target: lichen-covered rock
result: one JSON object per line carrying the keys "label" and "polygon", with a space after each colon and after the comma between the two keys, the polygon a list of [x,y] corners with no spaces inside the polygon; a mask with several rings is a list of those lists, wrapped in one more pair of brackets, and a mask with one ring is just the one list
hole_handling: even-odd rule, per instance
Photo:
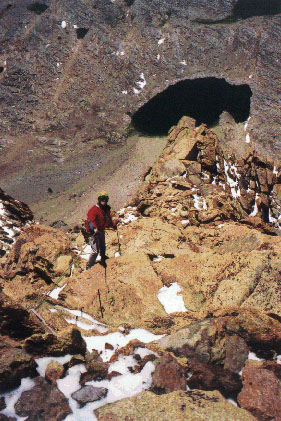
{"label": "lichen-covered rock", "polygon": [[49,383],[44,378],[40,377],[34,380],[36,385],[30,390],[23,392],[15,405],[15,410],[16,414],[22,417],[28,417],[29,421],[39,419],[42,421],[54,421],[63,420],[68,414],[72,413],[68,401],[61,391],[54,385]]}
{"label": "lichen-covered rock", "polygon": [[[164,315],[165,313],[160,303],[156,298],[158,291],[162,287],[162,283],[155,273],[150,263],[150,259],[142,252],[131,254],[114,259],[107,260],[107,265],[106,274],[104,268],[100,265],[96,265],[91,269],[77,276],[73,276],[68,282],[59,298],[60,301],[66,308],[79,309],[83,307],[85,312],[89,314],[96,319],[100,320],[113,326],[119,326],[124,323],[129,323],[138,327],[145,326],[146,321],[150,320],[154,317]],[[99,293],[103,310],[103,315],[101,315],[99,300]]]}
{"label": "lichen-covered rock", "polygon": [[0,342],[0,392],[5,392],[11,389],[19,386],[22,378],[27,377],[34,377],[38,375],[37,371],[36,369],[37,365],[34,359],[19,347],[13,346],[5,340],[1,339]]}
{"label": "lichen-covered rock", "polygon": [[[229,336],[234,335],[238,336],[246,343],[248,347],[262,353],[268,350],[280,351],[281,337],[280,322],[256,310],[233,309],[232,311],[217,312],[215,316],[196,322],[192,323],[185,328],[179,330],[172,335],[168,335],[156,341],[162,348],[175,354],[175,355],[193,359],[203,363],[209,362],[225,366],[225,368],[236,365],[237,361],[237,356],[233,361],[233,353],[229,351]],[[239,367],[245,362],[246,349],[245,344],[236,350],[241,353],[239,359]]]}
{"label": "lichen-covered rock", "polygon": [[47,365],[45,373],[45,378],[49,381],[54,384],[56,384],[56,381],[62,377],[65,371],[64,366],[59,363],[56,361],[52,361]]}
{"label": "lichen-covered rock", "polygon": [[[3,277],[5,281],[3,285],[5,293],[19,300],[32,300],[41,298],[41,295],[48,289],[51,282],[62,273],[61,260],[63,256],[67,255],[72,256],[72,245],[67,235],[60,231],[50,227],[38,225],[32,225],[23,229],[12,249],[3,270]],[[67,257],[68,262],[72,260]],[[36,283],[36,289],[33,288]],[[66,267],[64,261],[64,268]]]}
{"label": "lichen-covered rock", "polygon": [[226,401],[218,391],[208,392],[196,390],[190,391],[177,391],[163,395],[156,395],[151,392],[146,391],[137,395],[102,407],[94,411],[99,421],[124,421],[130,419],[137,421],[141,421],[145,419],[156,419],[161,421],[168,420],[175,420],[204,421],[207,419],[210,421],[227,421],[232,420],[255,421],[255,417],[245,410],[237,407]]}
{"label": "lichen-covered rock", "polygon": [[28,353],[38,357],[45,355],[55,355],[60,356],[64,355],[68,353],[73,354],[80,354],[84,355],[86,351],[86,344],[84,340],[81,335],[81,332],[75,328],[69,327],[65,329],[60,331],[57,336],[50,333],[47,333],[43,335],[37,334],[33,335],[25,340],[24,344],[24,348]]}
{"label": "lichen-covered rock", "polygon": [[280,365],[274,362],[261,362],[249,360],[242,373],[243,388],[238,397],[238,404],[249,411],[260,421],[266,421],[271,420],[276,421],[280,420],[281,395],[281,369]]}

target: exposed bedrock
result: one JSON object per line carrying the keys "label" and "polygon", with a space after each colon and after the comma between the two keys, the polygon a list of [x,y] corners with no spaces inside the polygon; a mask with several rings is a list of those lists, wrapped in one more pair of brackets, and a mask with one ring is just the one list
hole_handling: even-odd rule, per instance
{"label": "exposed bedrock", "polygon": [[[179,82],[184,81],[189,84],[195,80],[212,81],[215,77],[217,81],[224,80],[235,90],[244,86],[253,96],[247,98],[247,108],[250,100],[250,109],[241,118],[244,122],[250,112],[248,131],[251,141],[261,152],[276,155],[280,150],[280,119],[278,103],[279,97],[278,93],[280,69],[279,55],[280,35],[280,3],[276,0],[229,0],[225,1],[191,0],[178,1],[140,0],[130,1],[126,0],[85,2],[81,0],[32,2],[24,0],[15,0],[12,5],[8,0],[2,0],[0,14],[2,32],[0,36],[0,96],[2,100],[0,131],[4,134],[38,133],[54,134],[75,140],[73,148],[79,147],[79,140],[105,138],[114,142],[123,136],[132,116],[153,97]],[[241,110],[241,96],[232,93],[229,100],[233,108]],[[204,93],[211,112],[213,106],[208,97],[213,86],[207,84]],[[194,88],[188,103],[197,103],[198,99]],[[223,84],[218,90],[216,97],[226,98]],[[222,107],[237,120],[237,112],[228,108]]]}

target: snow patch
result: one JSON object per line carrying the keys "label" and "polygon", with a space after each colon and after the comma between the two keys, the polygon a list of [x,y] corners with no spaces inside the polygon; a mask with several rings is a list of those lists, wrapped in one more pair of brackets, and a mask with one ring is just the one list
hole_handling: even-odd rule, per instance
{"label": "snow patch", "polygon": [[[126,346],[132,339],[137,339],[145,343],[148,343],[152,341],[157,340],[163,337],[165,335],[155,335],[144,329],[132,329],[127,336],[119,332],[115,332],[102,336],[94,336],[90,337],[82,336],[86,343],[88,351],[91,353],[93,349],[97,350],[100,354],[103,361],[109,361],[110,359],[117,349]],[[105,343],[108,343],[112,345],[114,349],[113,350],[105,349]]]}
{"label": "snow patch", "polygon": [[246,135],[246,143],[250,143],[250,136],[248,132]]}
{"label": "snow patch", "polygon": [[230,187],[233,198],[237,199],[241,195],[240,190],[238,183],[238,179],[240,178],[240,174],[238,174],[237,169],[234,165],[234,164],[227,163],[227,162],[224,158],[224,168],[227,182]]}
{"label": "snow patch", "polygon": [[164,43],[165,39],[166,38],[160,38],[162,39],[158,40],[158,45],[160,45]]}
{"label": "snow patch", "polygon": [[157,294],[158,299],[163,306],[165,310],[168,314],[176,312],[186,312],[187,310],[184,304],[184,302],[182,296],[177,294],[181,291],[181,287],[175,282],[176,283],[172,283],[169,287],[165,286],[160,289],[158,295]]}
{"label": "snow patch", "polygon": [[47,295],[52,298],[57,300],[60,292],[66,287],[67,283],[65,283],[62,287],[58,287],[53,290],[49,293]]}
{"label": "snow patch", "polygon": [[[71,324],[75,324],[76,325],[82,329],[86,330],[90,330],[93,329],[99,331],[100,333],[104,333],[108,331],[108,326],[96,320],[86,313],[81,310],[72,310],[65,308],[62,309],[64,310],[75,316],[75,319],[73,319],[65,318],[66,321]],[[84,319],[90,322],[91,323],[86,323],[82,320],[78,320],[78,318],[83,319]]]}
{"label": "snow patch", "polygon": [[248,357],[249,360],[262,361],[263,361],[265,360],[258,357],[257,356],[254,352],[249,352]]}
{"label": "snow patch", "polygon": [[64,29],[65,29],[67,25],[66,21],[62,21],[61,23],[61,27]]}
{"label": "snow patch", "polygon": [[207,205],[205,200],[202,196],[198,196],[197,194],[192,195],[192,196],[194,200],[194,207],[198,210],[207,210]]}

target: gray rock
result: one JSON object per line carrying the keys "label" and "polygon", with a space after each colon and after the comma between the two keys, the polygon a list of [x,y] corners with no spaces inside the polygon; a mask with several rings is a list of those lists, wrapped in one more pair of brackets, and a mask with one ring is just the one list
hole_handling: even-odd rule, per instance
{"label": "gray rock", "polygon": [[89,402],[93,402],[99,400],[103,398],[107,395],[108,389],[101,387],[96,387],[89,385],[83,387],[71,395],[73,399],[75,399],[82,406]]}

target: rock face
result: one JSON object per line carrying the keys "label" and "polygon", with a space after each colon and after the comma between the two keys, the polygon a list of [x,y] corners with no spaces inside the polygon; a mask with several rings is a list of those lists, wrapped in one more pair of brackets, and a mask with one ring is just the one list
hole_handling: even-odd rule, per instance
{"label": "rock face", "polygon": [[[112,139],[119,128],[125,128],[130,121],[130,117],[138,108],[154,96],[176,82],[189,79],[224,76],[226,80],[235,85],[248,84],[252,90],[251,119],[249,130],[254,141],[265,139],[262,145],[272,152],[278,145],[280,134],[278,127],[278,76],[281,64],[271,58],[278,54],[279,44],[279,8],[276,1],[268,1],[267,6],[253,7],[244,0],[222,2],[215,0],[211,9],[207,0],[175,3],[168,0],[162,2],[143,0],[129,2],[118,0],[113,3],[108,0],[104,3],[96,1],[91,6],[79,0],[71,0],[66,4],[61,0],[55,5],[48,1],[40,8],[18,0],[12,6],[3,3],[3,21],[1,61],[1,91],[4,98],[2,132],[29,132],[35,129],[42,133],[63,133],[68,136],[75,134],[77,139],[87,139],[92,131],[94,137],[106,137],[105,126]],[[269,46],[268,39],[272,40]]]}
{"label": "rock face", "polygon": [[94,411],[99,421],[118,420],[124,421],[131,418],[135,421],[140,421],[144,419],[151,419],[166,420],[171,419],[178,420],[203,421],[207,419],[211,421],[217,421],[218,419],[224,421],[239,419],[247,421],[254,421],[257,419],[246,411],[234,406],[223,398],[219,392],[205,392],[196,390],[187,392],[179,391],[174,392],[164,395],[156,395],[151,392],[143,392],[131,398],[125,399],[115,403],[107,405]]}
{"label": "rock face", "polygon": [[28,206],[24,203],[16,200],[7,194],[0,188],[0,257],[4,256],[10,249],[12,245],[15,241],[20,232],[22,227],[28,222],[31,222],[33,219],[33,215],[31,211]]}
{"label": "rock face", "polygon": [[[215,107],[214,120],[224,111],[228,114],[230,122],[220,119],[223,133],[232,149],[240,150],[248,139],[263,152],[275,157],[280,151],[280,117],[278,113],[280,63],[278,59],[280,39],[280,10],[276,0],[258,1],[253,8],[248,0],[213,1],[211,10],[207,0],[175,2],[168,0],[137,0],[133,2],[122,0],[86,3],[82,0],[58,1],[54,4],[49,0],[34,6],[27,0],[15,0],[10,8],[9,0],[3,0],[1,24],[0,89],[3,104],[1,108],[0,149],[5,159],[0,170],[5,176],[4,188],[12,193],[19,192],[28,203],[40,200],[42,194],[62,176],[68,186],[95,169],[91,162],[93,154],[98,155],[97,149],[120,146],[132,121],[140,129],[146,129],[149,122],[156,135],[162,122],[175,125],[183,115],[191,115],[194,108],[200,122],[207,119]],[[136,112],[158,94],[163,92],[168,88],[172,89],[159,102],[163,107],[153,107],[144,112],[148,119],[136,118]],[[169,105],[182,89],[178,83],[187,82],[187,89],[183,99]],[[243,126],[249,114],[251,118],[245,130]],[[32,175],[24,169],[33,167]]]}
{"label": "rock face", "polygon": [[4,340],[0,339],[0,392],[2,393],[11,389],[19,386],[22,378],[27,377],[32,377],[37,376],[36,366],[37,366],[33,358],[21,349],[11,345],[11,344]]}
{"label": "rock face", "polygon": [[[113,324],[117,326],[123,323],[128,323],[138,326],[144,325],[144,320],[166,315],[159,301],[155,299],[158,292],[162,285],[162,283],[155,273],[150,263],[150,259],[142,252],[114,259],[107,260],[106,279],[104,267],[97,265],[90,270],[85,272],[80,275],[71,278],[59,297],[61,303],[68,308],[84,308],[84,311],[90,314],[96,319],[100,319],[101,317],[98,292],[100,292],[101,302],[104,310],[103,315],[103,322]],[[141,311],[136,314],[136,307]]]}
{"label": "rock face", "polygon": [[[61,256],[72,255],[71,244],[67,236],[62,232],[53,228],[39,225],[33,225],[25,228],[15,243],[4,267],[3,276],[5,280],[4,285],[4,292],[18,299],[23,300],[36,299],[34,294],[41,298],[42,294],[47,290],[50,283],[62,273]],[[69,262],[69,258],[63,267],[68,271]],[[37,286],[35,294],[34,285],[34,282]]]}
{"label": "rock face", "polygon": [[60,392],[56,386],[50,384],[43,378],[40,377],[35,380],[35,386],[30,390],[23,392],[19,400],[16,402],[15,407],[16,414],[22,417],[28,417],[28,420],[33,421],[39,419],[43,421],[47,420],[54,421],[63,420],[68,414],[72,413],[67,400],[61,391]]}
{"label": "rock face", "polygon": [[263,363],[255,361],[249,361],[243,370],[242,374],[243,388],[241,392],[238,396],[238,401],[241,406],[249,411],[259,420],[263,421],[270,420],[274,420],[278,421],[280,418],[281,394],[281,367],[277,363],[271,362],[265,362]]}

